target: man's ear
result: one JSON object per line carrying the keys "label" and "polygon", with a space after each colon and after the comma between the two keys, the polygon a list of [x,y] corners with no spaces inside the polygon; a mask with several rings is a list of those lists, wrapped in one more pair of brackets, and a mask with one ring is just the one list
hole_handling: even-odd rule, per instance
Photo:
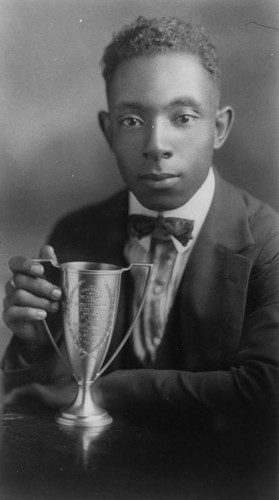
{"label": "man's ear", "polygon": [[216,115],[215,132],[214,149],[218,149],[222,147],[226,140],[231,130],[233,124],[234,118],[234,111],[229,105],[217,111]]}
{"label": "man's ear", "polygon": [[99,125],[108,143],[110,148],[112,149],[112,137],[111,122],[109,113],[105,111],[100,111],[98,115]]}

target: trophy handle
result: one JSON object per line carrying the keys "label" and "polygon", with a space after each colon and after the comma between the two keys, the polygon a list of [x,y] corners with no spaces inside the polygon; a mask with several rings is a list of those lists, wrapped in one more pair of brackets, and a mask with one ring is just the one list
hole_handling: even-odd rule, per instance
{"label": "trophy handle", "polygon": [[43,320],[43,322],[45,329],[50,341],[56,352],[59,357],[63,363],[73,376],[74,378],[77,383],[79,382],[78,379],[72,369],[70,365],[66,360],[62,354],[61,354],[60,350],[55,341],[47,324],[46,320]]}
{"label": "trophy handle", "polygon": [[102,367],[96,375],[93,381],[94,382],[98,377],[102,375],[109,366],[114,360],[125,344],[129,338],[131,334],[137,320],[143,308],[151,278],[151,273],[153,264],[140,263],[131,263],[129,267],[123,269],[123,272],[128,271],[134,266],[147,267],[148,269],[145,285],[140,304],[137,312],[133,319],[132,323],[129,328],[126,334],[113,354],[107,362]]}
{"label": "trophy handle", "polygon": [[[54,284],[59,285],[59,273],[60,269],[58,264],[57,264],[51,259],[35,259],[33,260],[42,264],[44,268],[44,277],[49,281]],[[43,320],[44,327],[48,337],[54,349],[66,368],[70,371],[77,383],[79,382],[71,367],[62,354],[50,330],[46,320]]]}

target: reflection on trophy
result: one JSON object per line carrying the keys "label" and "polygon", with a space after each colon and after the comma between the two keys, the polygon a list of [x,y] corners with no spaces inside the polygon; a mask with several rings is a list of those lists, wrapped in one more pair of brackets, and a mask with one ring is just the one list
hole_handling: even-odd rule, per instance
{"label": "reflection on trophy", "polygon": [[[103,426],[112,422],[111,416],[103,409],[96,405],[91,394],[91,387],[94,382],[107,368],[115,358],[128,339],[134,327],[136,321],[142,309],[148,288],[150,279],[152,264],[131,264],[127,269],[108,264],[84,262],[71,262],[59,265],[60,275],[60,282],[63,292],[63,313],[64,335],[69,364],[65,361],[45,321],[45,325],[47,333],[56,351],[71,371],[78,385],[78,390],[76,398],[72,405],[61,413],[57,419],[58,423],[63,425],[93,427]],[[122,273],[129,270],[133,266],[147,266],[147,275],[145,287],[139,308],[128,331],[114,353],[107,362],[103,365],[113,334],[118,307]],[[52,261],[40,260],[43,265],[50,263],[54,265]]]}

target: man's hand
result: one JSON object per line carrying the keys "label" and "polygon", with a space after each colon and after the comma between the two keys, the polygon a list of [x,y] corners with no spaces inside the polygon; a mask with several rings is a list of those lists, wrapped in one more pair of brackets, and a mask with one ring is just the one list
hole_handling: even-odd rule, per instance
{"label": "man's hand", "polygon": [[[42,347],[48,343],[48,339],[42,322],[46,317],[48,312],[57,312],[59,309],[59,303],[62,293],[61,289],[52,284],[42,277],[44,273],[44,268],[40,263],[28,258],[20,256],[12,258],[9,263],[13,276],[11,280],[7,282],[5,289],[6,293],[3,303],[3,320],[11,331],[24,342],[31,344],[38,347]],[[52,259],[55,263],[57,261],[53,247],[48,246],[44,246],[40,253],[40,258],[45,259]]]}

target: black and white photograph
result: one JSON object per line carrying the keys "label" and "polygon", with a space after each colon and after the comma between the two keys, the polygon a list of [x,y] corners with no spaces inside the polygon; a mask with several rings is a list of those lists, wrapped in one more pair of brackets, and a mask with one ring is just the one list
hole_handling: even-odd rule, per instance
{"label": "black and white photograph", "polygon": [[278,438],[279,374],[279,7],[278,0],[0,0],[0,100],[1,104],[0,239],[0,496],[1,500],[275,500],[279,498]]}

